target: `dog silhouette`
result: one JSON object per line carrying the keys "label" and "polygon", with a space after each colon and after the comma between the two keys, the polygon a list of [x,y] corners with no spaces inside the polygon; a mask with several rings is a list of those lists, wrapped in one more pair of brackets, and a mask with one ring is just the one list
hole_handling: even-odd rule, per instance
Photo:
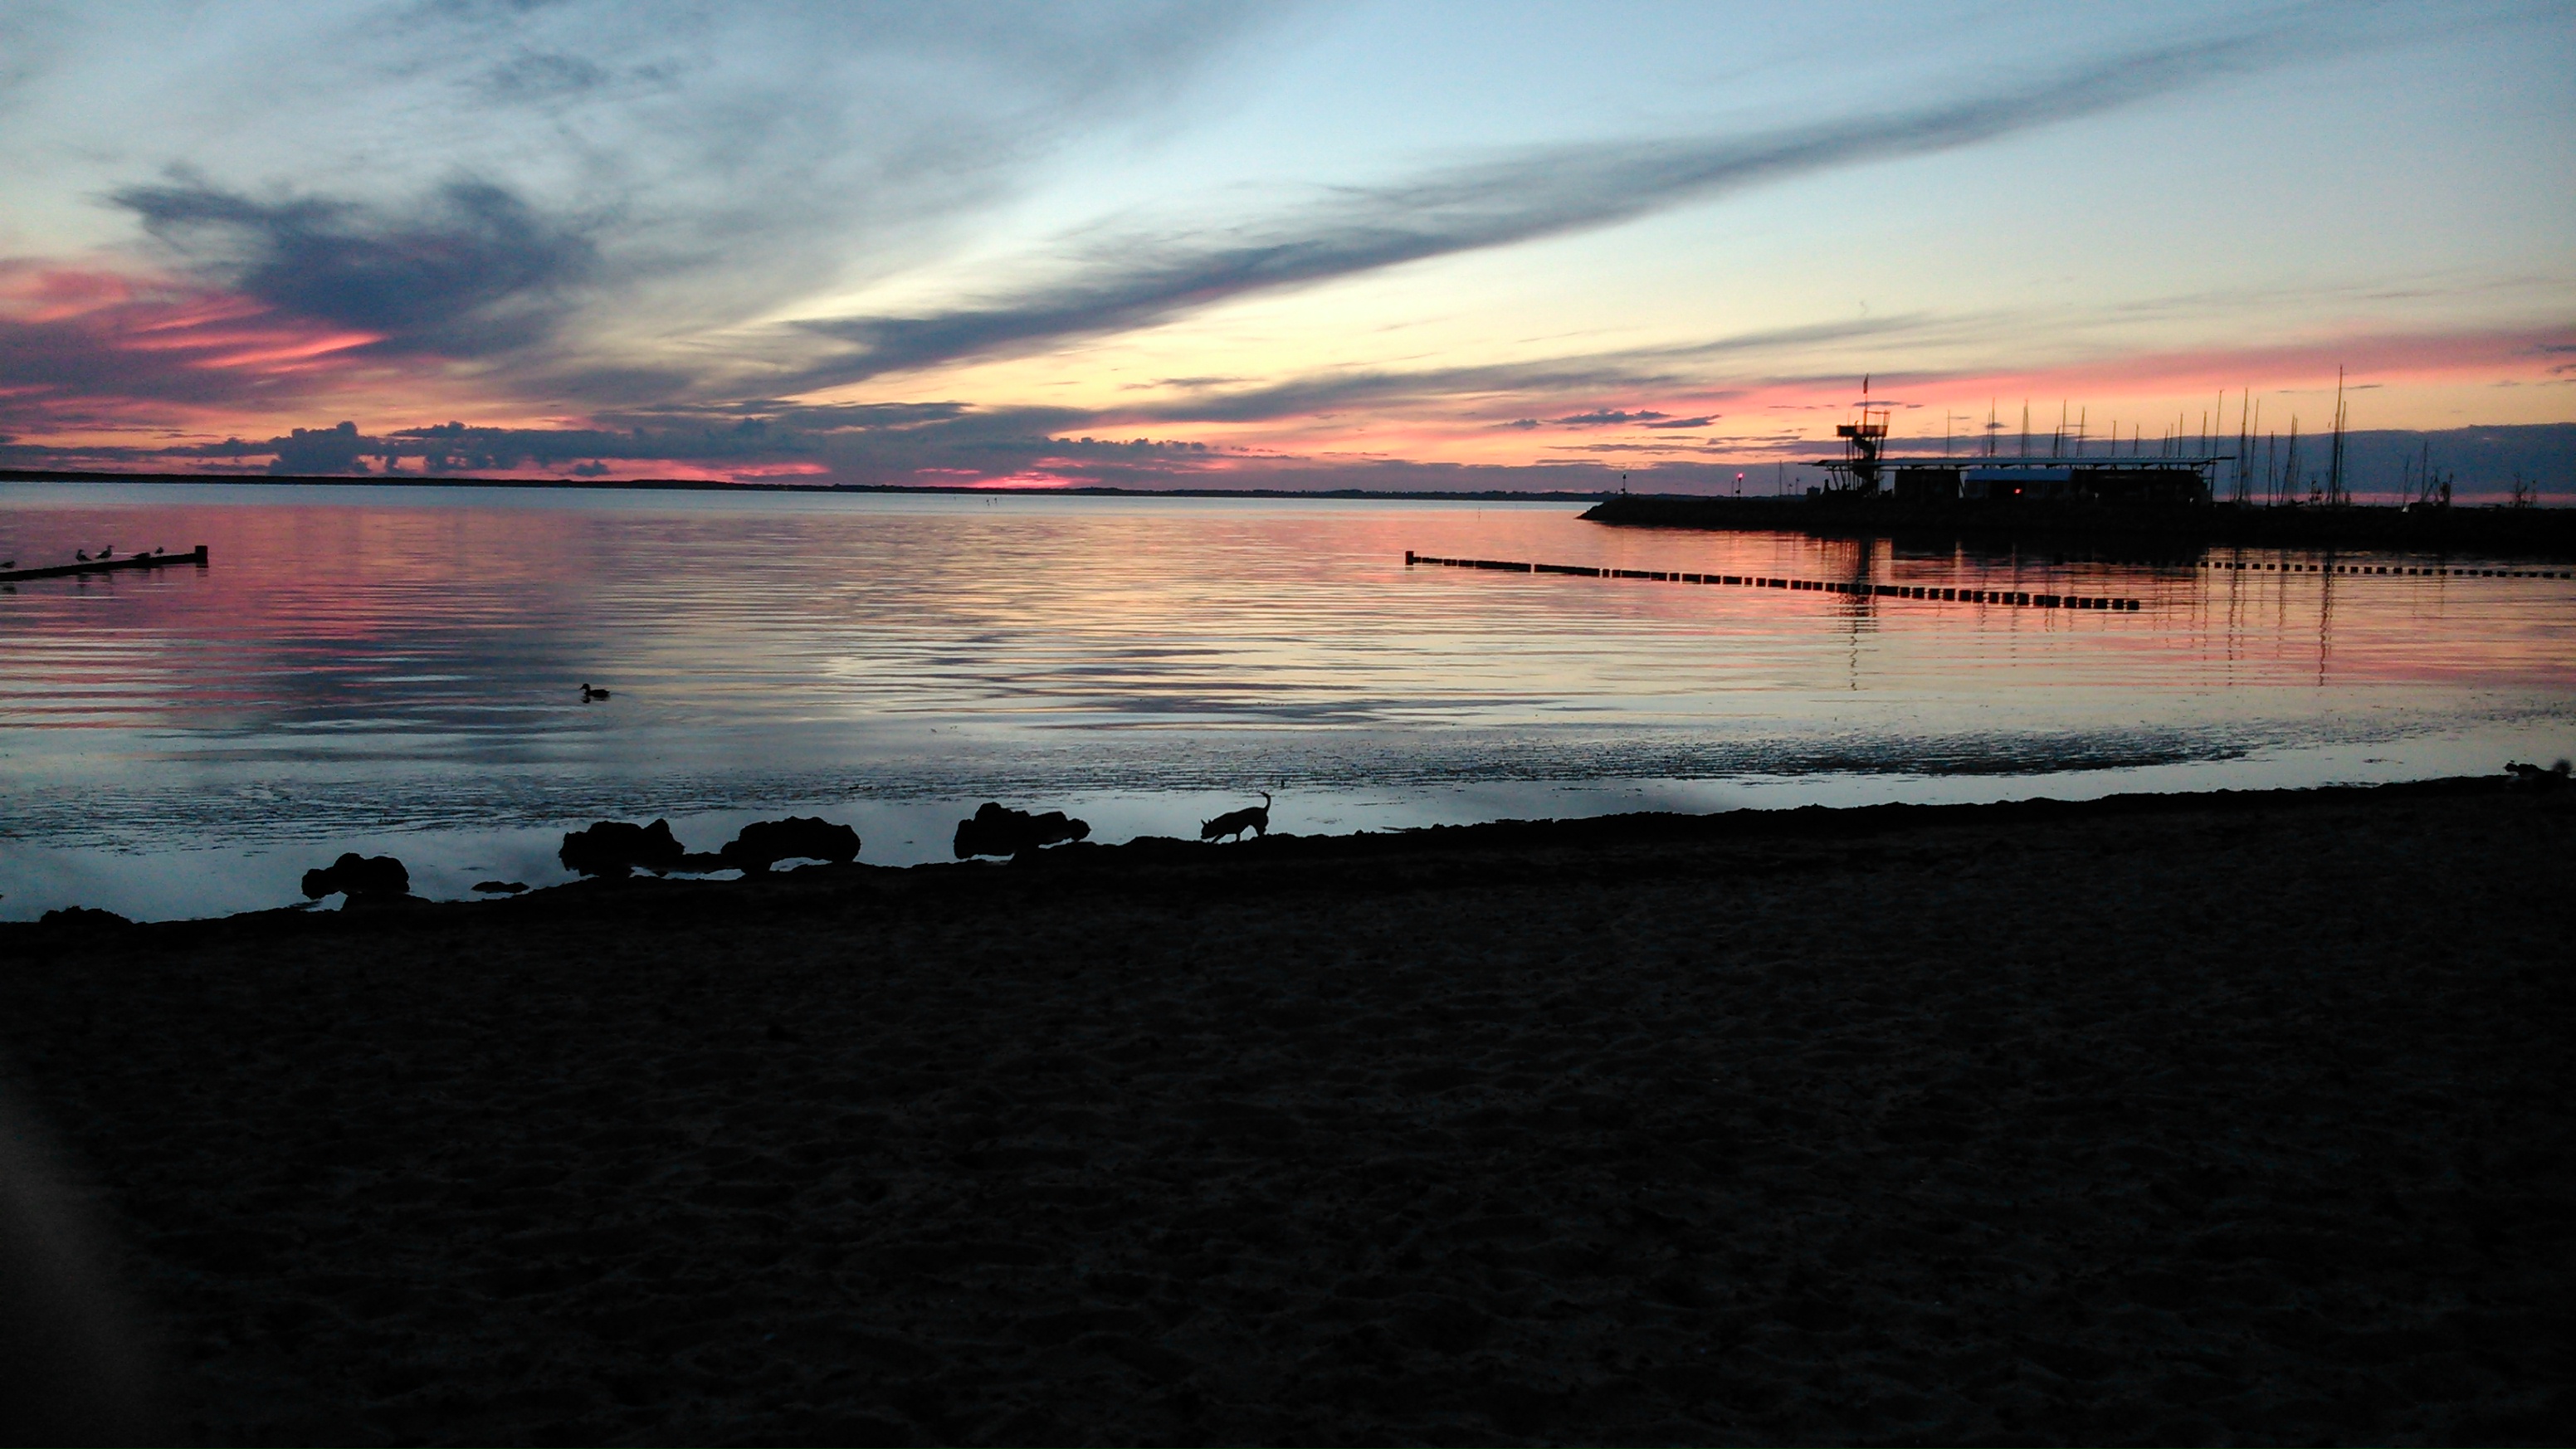
{"label": "dog silhouette", "polygon": [[1225,813],[1202,823],[1200,839],[1210,842],[1220,837],[1238,838],[1247,829],[1265,838],[1272,800],[1269,792],[1262,791],[1264,803],[1261,807],[1249,807]]}

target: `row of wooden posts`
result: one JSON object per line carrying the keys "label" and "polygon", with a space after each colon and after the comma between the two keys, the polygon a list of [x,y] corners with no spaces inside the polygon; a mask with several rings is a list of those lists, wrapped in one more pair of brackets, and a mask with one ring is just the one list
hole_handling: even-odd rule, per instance
{"label": "row of wooden posts", "polygon": [[2204,569],[2224,571],[2259,571],[2343,575],[2370,575],[2517,578],[2576,578],[2576,571],[2455,568],[2385,565],[2353,565],[2273,564],[2220,561],[2206,561],[2201,565]]}
{"label": "row of wooden posts", "polygon": [[1792,579],[1787,577],[1690,573],[1492,560],[1442,558],[1406,551],[1405,564],[1598,577],[1825,592],[1866,597],[2018,607],[2138,611],[2142,605],[2138,599],[2016,591]]}

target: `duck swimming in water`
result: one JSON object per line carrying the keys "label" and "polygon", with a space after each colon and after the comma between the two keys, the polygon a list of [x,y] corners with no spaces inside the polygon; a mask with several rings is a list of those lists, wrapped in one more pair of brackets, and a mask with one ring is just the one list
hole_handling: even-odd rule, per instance
{"label": "duck swimming in water", "polygon": [[582,701],[586,703],[611,698],[611,691],[603,688],[596,688],[585,682],[580,687]]}

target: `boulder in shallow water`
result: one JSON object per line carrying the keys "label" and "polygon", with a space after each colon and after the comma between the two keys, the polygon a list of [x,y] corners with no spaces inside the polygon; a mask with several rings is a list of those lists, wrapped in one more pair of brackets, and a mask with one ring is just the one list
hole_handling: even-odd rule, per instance
{"label": "boulder in shallow water", "polygon": [[855,859],[861,848],[861,838],[852,827],[812,817],[790,817],[784,820],[755,822],[747,826],[716,854],[722,866],[737,868],[748,874],[764,873],[780,860],[802,858],[843,865]]}
{"label": "boulder in shallow water", "polygon": [[952,844],[955,857],[962,859],[979,856],[1015,856],[1053,844],[1087,839],[1091,831],[1087,822],[1054,811],[1037,814],[1012,809],[986,801],[971,818],[960,821]]}
{"label": "boulder in shallow water", "polygon": [[316,899],[334,893],[343,893],[353,898],[368,896],[398,897],[409,894],[408,870],[399,859],[391,856],[364,857],[352,852],[342,854],[332,866],[305,871],[301,883],[303,895]]}
{"label": "boulder in shallow water", "polygon": [[558,857],[566,868],[585,876],[623,877],[639,867],[659,873],[680,866],[686,853],[673,835],[666,820],[656,819],[648,826],[605,820],[579,831],[566,833]]}

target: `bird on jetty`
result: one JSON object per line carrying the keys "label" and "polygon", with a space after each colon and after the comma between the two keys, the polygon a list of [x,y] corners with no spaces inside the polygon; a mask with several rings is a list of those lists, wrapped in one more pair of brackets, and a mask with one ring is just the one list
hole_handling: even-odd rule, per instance
{"label": "bird on jetty", "polygon": [[597,700],[606,700],[611,698],[611,691],[603,688],[596,688],[585,682],[580,686],[581,698],[585,703]]}
{"label": "bird on jetty", "polygon": [[75,554],[76,561],[81,562],[85,562],[90,561],[90,556],[84,551],[76,549]]}

